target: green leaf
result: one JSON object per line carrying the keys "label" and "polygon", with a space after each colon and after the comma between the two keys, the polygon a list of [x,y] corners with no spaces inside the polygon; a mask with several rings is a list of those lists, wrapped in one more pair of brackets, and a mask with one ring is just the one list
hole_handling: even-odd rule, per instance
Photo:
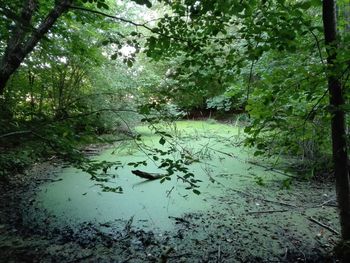
{"label": "green leaf", "polygon": [[133,1],[140,5],[145,5],[149,8],[153,7],[152,6],[151,2],[148,0],[131,0]]}
{"label": "green leaf", "polygon": [[128,67],[132,67],[133,65],[133,64],[132,60],[128,60],[127,63]]}
{"label": "green leaf", "polygon": [[262,151],[255,151],[254,154],[254,156],[259,156],[264,154],[264,152]]}
{"label": "green leaf", "polygon": [[193,189],[193,193],[197,195],[200,195],[201,193],[199,190],[195,189]]}
{"label": "green leaf", "polygon": [[312,5],[313,3],[310,1],[305,1],[301,3],[298,3],[296,6],[300,8],[305,10],[309,9]]}
{"label": "green leaf", "polygon": [[164,137],[161,137],[159,141],[160,144],[163,145],[166,143],[166,139],[165,141]]}
{"label": "green leaf", "polygon": [[97,7],[100,9],[107,9],[108,11],[109,7],[106,3],[100,1],[98,2],[97,3]]}

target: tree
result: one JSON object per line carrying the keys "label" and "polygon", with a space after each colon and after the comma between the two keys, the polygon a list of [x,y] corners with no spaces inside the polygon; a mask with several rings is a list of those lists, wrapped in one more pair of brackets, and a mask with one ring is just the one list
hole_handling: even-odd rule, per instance
{"label": "tree", "polygon": [[[22,8],[20,16],[18,17],[14,28],[8,37],[7,44],[3,55],[0,61],[0,95],[3,94],[7,83],[12,74],[18,69],[20,65],[28,54],[33,51],[33,50],[38,43],[50,29],[61,15],[68,10],[69,6],[72,4],[73,0],[64,0],[56,1],[54,6],[39,25],[37,28],[32,29],[33,25],[32,22],[33,14],[37,11],[38,3],[36,0],[25,0]],[[7,13],[12,13],[11,10],[3,9]]]}
{"label": "tree", "polygon": [[[185,53],[185,57],[192,59],[193,51],[204,54],[209,43],[215,41],[224,47],[229,47],[237,61],[243,62],[234,64],[236,74],[240,74],[240,68],[244,67],[250,61],[257,61],[266,53],[272,51],[278,52],[287,51],[292,53],[297,50],[298,36],[311,36],[316,42],[313,46],[318,52],[321,59],[320,72],[311,71],[313,75],[320,75],[319,79],[323,82],[322,76],[325,72],[328,83],[329,104],[331,124],[333,161],[343,240],[348,242],[350,238],[350,194],[349,171],[347,160],[347,152],[348,148],[346,135],[345,112],[346,103],[345,84],[347,78],[342,77],[349,72],[349,55],[342,53],[340,58],[339,39],[337,35],[336,0],[323,0],[322,8],[319,1],[288,1],[282,0],[260,1],[234,1],[209,1],[178,1],[170,6],[176,15],[167,15],[159,21],[157,30],[159,34],[148,39],[148,54],[156,59],[161,57],[160,53],[164,53],[167,58],[171,53],[177,55],[179,51]],[[313,25],[312,19],[308,16],[308,12],[319,12],[322,10],[323,27]],[[327,66],[323,67],[323,60],[324,48],[318,39],[318,33],[324,31],[325,43],[325,49],[327,53]],[[264,132],[268,122],[275,123],[270,129],[276,126],[276,117],[269,120],[263,120],[261,127],[253,131],[255,135]],[[316,104],[305,117],[304,124],[312,115],[317,114],[318,104],[323,101],[324,95],[322,95]],[[213,61],[223,55],[211,54],[209,59]],[[272,91],[269,95],[269,99],[273,101],[276,94]],[[232,43],[239,42],[243,43],[236,48]],[[191,61],[192,64],[200,64],[204,61]],[[225,64],[233,58],[226,56]],[[181,38],[181,42],[169,41]],[[254,103],[249,108],[254,110]],[[291,69],[290,74],[296,73]],[[278,87],[280,83],[273,83]],[[346,41],[341,45],[346,46]],[[311,96],[314,91],[310,90]],[[291,114],[286,111],[285,115]]]}
{"label": "tree", "polygon": [[[7,36],[7,41],[5,49],[0,60],[0,95],[3,95],[8,81],[13,73],[18,69],[28,54],[32,52],[37,45],[44,37],[62,15],[70,9],[79,9],[82,5],[91,3],[96,4],[97,8],[102,9],[108,9],[109,5],[105,4],[106,0],[57,0],[53,7],[47,9],[47,5],[46,1],[32,0],[25,0],[21,8],[21,13],[18,15],[10,9],[13,8],[19,8],[21,4],[17,1],[9,1],[2,7],[0,7],[0,12],[11,22],[6,24],[10,29],[12,21],[15,25]],[[143,4],[149,7],[152,4],[147,0],[130,0],[139,4]],[[39,10],[40,6],[44,6],[44,14],[41,14],[43,10]],[[77,6],[72,6],[74,2]],[[33,17],[36,15],[40,17]]]}
{"label": "tree", "polygon": [[329,96],[331,111],[332,146],[334,166],[334,172],[336,183],[337,199],[339,206],[340,219],[342,236],[344,241],[350,241],[350,186],[347,149],[345,119],[345,111],[341,108],[345,105],[344,95],[344,91],[341,79],[341,71],[340,65],[337,61],[338,38],[337,33],[336,0],[323,0],[323,19],[325,42],[328,56],[327,59],[328,68],[327,73]]}

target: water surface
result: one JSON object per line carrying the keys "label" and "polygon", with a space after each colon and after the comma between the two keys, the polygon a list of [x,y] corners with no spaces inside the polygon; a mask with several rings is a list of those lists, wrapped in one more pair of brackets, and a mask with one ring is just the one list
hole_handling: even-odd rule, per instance
{"label": "water surface", "polygon": [[[45,210],[62,224],[80,224],[86,222],[91,222],[103,224],[112,221],[125,221],[133,219],[133,226],[155,231],[171,230],[174,226],[174,217],[180,217],[186,213],[205,211],[209,210],[215,200],[225,192],[227,188],[243,189],[249,185],[255,184],[257,178],[264,177],[264,181],[273,180],[279,175],[266,172],[263,168],[251,165],[247,160],[252,157],[249,151],[239,146],[238,142],[242,140],[241,128],[232,125],[213,123],[202,121],[182,121],[170,126],[159,126],[158,128],[173,135],[172,143],[176,142],[178,148],[200,160],[189,165],[190,171],[194,174],[196,179],[200,179],[200,195],[196,195],[190,190],[184,189],[188,186],[174,176],[171,181],[167,181],[162,184],[158,181],[147,181],[132,174],[130,170],[137,169],[148,172],[159,173],[166,172],[158,167],[160,163],[154,161],[145,147],[156,147],[165,151],[171,146],[168,142],[163,145],[159,144],[160,135],[156,135],[147,127],[138,127],[137,131],[142,135],[142,142],[144,146],[131,142],[124,144],[117,144],[113,148],[106,150],[94,158],[98,160],[115,161],[121,162],[122,166],[116,170],[112,168],[108,172],[110,179],[105,185],[111,187],[122,187],[123,193],[104,192],[99,183],[91,180],[89,175],[75,168],[71,167],[62,169],[58,176],[63,180],[43,185],[37,195],[37,206]],[[126,164],[140,161],[146,161],[148,165],[135,168]],[[179,158],[179,153],[172,153],[166,157],[175,159]]]}

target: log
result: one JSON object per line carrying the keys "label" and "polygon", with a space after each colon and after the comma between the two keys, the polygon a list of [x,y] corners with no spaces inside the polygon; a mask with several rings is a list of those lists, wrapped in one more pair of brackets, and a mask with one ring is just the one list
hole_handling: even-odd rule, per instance
{"label": "log", "polygon": [[144,179],[151,180],[155,180],[163,178],[165,175],[162,174],[150,173],[138,170],[132,170],[131,172],[135,175],[140,177]]}

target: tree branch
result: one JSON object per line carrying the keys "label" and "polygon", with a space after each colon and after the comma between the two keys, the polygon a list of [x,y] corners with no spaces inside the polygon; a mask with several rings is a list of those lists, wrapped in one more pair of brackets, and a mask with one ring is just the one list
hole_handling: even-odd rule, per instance
{"label": "tree branch", "polygon": [[3,138],[15,135],[27,134],[33,132],[30,130],[24,130],[22,131],[17,131],[11,132],[4,134],[0,135],[0,139]]}
{"label": "tree branch", "polygon": [[310,33],[311,33],[315,40],[319,54],[321,62],[324,65],[322,66],[326,66],[322,55],[322,51],[320,46],[320,42],[317,37],[315,33],[310,29],[308,28]]}
{"label": "tree branch", "polygon": [[149,27],[144,24],[137,23],[127,19],[111,15],[100,11],[86,8],[72,5],[69,5],[69,8],[72,9],[79,10],[104,16],[105,17],[112,18],[112,19],[127,23],[131,24],[137,27],[143,27],[151,31],[155,30]]}
{"label": "tree branch", "polygon": [[153,33],[172,39],[176,40],[181,41],[187,42],[189,40],[181,38],[173,36],[169,36],[158,31],[148,26],[147,27],[147,22],[142,24],[141,23],[137,23],[133,21],[123,18],[112,15],[96,10],[86,8],[72,5],[70,5],[69,8],[72,9],[79,10],[99,15],[110,18],[116,20],[126,23],[130,24],[136,27],[142,27],[148,30]]}

